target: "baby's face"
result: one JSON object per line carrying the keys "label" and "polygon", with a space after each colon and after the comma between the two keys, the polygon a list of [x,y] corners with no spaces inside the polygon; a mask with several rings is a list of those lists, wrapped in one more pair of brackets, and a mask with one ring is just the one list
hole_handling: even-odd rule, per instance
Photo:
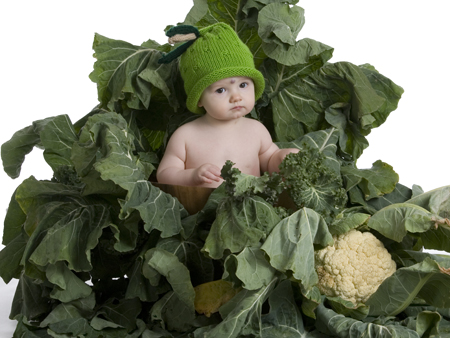
{"label": "baby's face", "polygon": [[251,112],[255,103],[255,90],[253,82],[250,78],[244,77],[232,77],[220,80],[214,83],[205,89],[199,101],[198,106],[203,107],[208,115],[217,120],[227,121],[244,116]]}

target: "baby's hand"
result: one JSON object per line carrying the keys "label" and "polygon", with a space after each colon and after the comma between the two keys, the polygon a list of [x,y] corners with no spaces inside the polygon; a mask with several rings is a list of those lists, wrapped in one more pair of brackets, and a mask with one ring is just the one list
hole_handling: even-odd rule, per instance
{"label": "baby's hand", "polygon": [[221,172],[220,168],[215,165],[207,163],[206,163],[194,170],[194,176],[193,178],[195,185],[200,185],[205,183],[209,184],[213,182],[220,182],[221,180]]}

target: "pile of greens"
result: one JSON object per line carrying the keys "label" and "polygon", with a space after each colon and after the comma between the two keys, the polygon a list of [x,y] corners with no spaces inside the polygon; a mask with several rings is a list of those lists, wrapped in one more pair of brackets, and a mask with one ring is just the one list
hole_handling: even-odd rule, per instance
{"label": "pile of greens", "polygon": [[[422,247],[450,252],[450,186],[423,193],[419,186],[404,187],[392,167],[379,160],[369,169],[359,169],[355,163],[368,144],[366,136],[395,110],[403,90],[368,64],[357,66],[348,62],[329,63],[334,49],[312,39],[296,39],[305,21],[303,9],[295,5],[298,1],[261,0],[229,1],[197,0],[183,23],[203,27],[219,21],[229,23],[253,52],[256,65],[264,75],[267,88],[251,115],[265,124],[280,147],[297,147],[301,152],[286,158],[278,175],[255,177],[242,174],[227,161],[221,172],[226,182],[214,190],[203,209],[190,215],[178,200],[150,183],[169,137],[178,126],[197,118],[185,108],[185,96],[177,62],[161,66],[156,60],[175,47],[150,40],[138,46],[96,35],[93,46],[96,60],[90,78],[97,84],[99,104],[82,119],[74,123],[64,114],[36,121],[16,133],[1,147],[4,170],[11,178],[18,178],[25,157],[35,146],[44,150],[43,157],[55,174],[49,180],[25,179],[13,193],[4,222],[3,249],[0,253],[0,275],[6,283],[19,278],[9,318],[19,321],[13,337],[145,337],[421,337],[450,336],[450,257],[422,252]],[[397,269],[364,304],[352,304],[341,299],[323,297],[316,286],[318,279],[314,266],[314,251],[333,243],[332,236],[352,230],[371,231],[383,242],[397,264]],[[281,203],[286,194],[296,203],[292,209]]]}

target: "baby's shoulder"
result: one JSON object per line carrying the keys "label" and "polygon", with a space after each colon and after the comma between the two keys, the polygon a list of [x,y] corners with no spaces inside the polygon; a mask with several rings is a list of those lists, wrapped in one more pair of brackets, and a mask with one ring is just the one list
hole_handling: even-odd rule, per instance
{"label": "baby's shoulder", "polygon": [[245,128],[249,131],[253,132],[254,133],[260,134],[265,136],[266,135],[269,133],[267,129],[264,125],[264,124],[257,120],[252,118],[246,118],[244,119],[245,123],[244,128]]}

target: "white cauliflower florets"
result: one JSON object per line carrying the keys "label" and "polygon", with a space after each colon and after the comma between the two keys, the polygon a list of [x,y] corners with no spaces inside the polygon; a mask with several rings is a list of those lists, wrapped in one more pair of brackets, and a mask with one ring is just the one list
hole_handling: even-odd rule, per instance
{"label": "white cauliflower florets", "polygon": [[396,271],[396,265],[391,256],[382,243],[370,232],[362,232],[355,230],[351,230],[345,234],[334,237],[334,245],[315,252],[315,264],[317,273],[319,278],[318,287],[322,294],[333,297],[338,296],[355,304],[359,303],[363,303],[376,291],[381,283]]}

